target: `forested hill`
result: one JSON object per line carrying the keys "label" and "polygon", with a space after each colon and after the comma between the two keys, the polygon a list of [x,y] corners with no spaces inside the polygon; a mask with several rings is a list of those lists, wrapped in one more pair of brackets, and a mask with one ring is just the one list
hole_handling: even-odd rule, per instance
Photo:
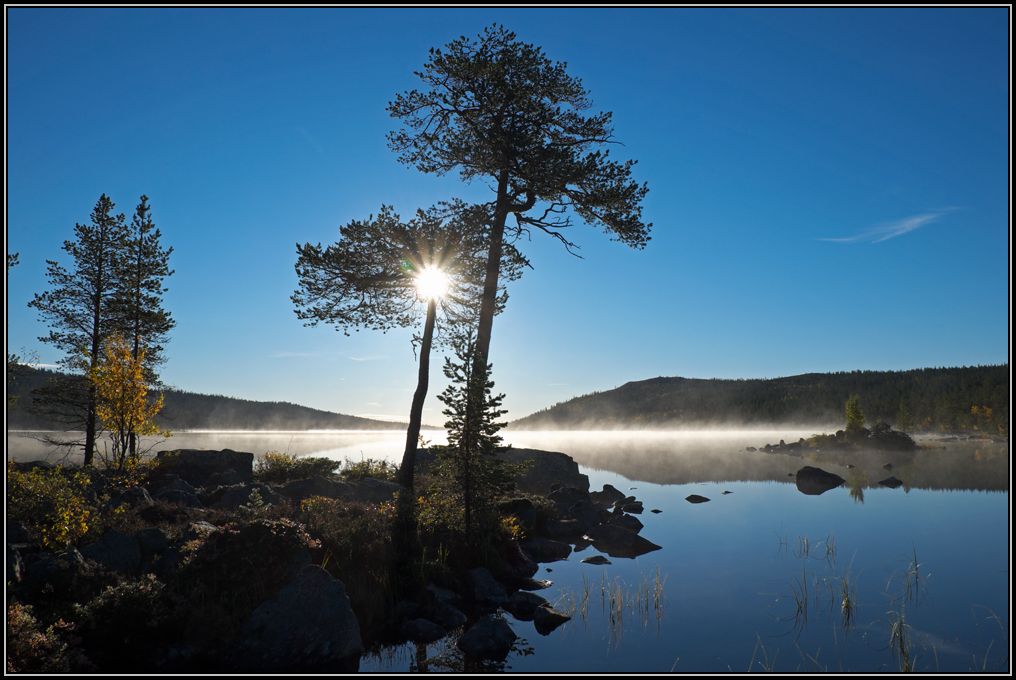
{"label": "forested hill", "polygon": [[[260,402],[222,396],[193,393],[171,389],[163,391],[165,398],[164,408],[156,420],[160,426],[173,430],[201,429],[230,430],[364,429],[369,430],[405,429],[405,424],[381,421],[329,412],[284,402]],[[67,425],[54,418],[32,412],[33,390],[53,381],[65,384],[76,379],[61,373],[18,365],[14,371],[13,379],[8,381],[7,429],[67,430]]]}
{"label": "forested hill", "polygon": [[676,377],[662,377],[628,383],[615,389],[577,397],[510,423],[512,429],[602,429],[747,425],[843,425],[845,401],[853,394],[859,395],[861,408],[869,425],[881,419],[905,431],[981,431],[996,434],[1008,434],[1010,370],[1008,364],[993,366],[918,369],[903,371],[864,371],[807,374],[771,379],[692,379]]}

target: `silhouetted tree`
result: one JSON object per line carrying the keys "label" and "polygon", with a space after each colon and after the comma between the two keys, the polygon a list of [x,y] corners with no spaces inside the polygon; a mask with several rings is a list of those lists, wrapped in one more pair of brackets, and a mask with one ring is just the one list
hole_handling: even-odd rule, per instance
{"label": "silhouetted tree", "polygon": [[[443,371],[450,384],[439,397],[446,407],[443,412],[447,417],[448,446],[439,451],[432,474],[435,479],[435,492],[454,498],[462,513],[462,519],[467,545],[476,546],[478,535],[492,531],[492,520],[496,520],[495,501],[511,488],[512,480],[508,466],[493,455],[502,440],[498,433],[504,425],[497,420],[508,411],[501,408],[504,394],[494,394],[489,364],[478,371],[475,362],[475,339],[471,332],[458,338],[454,344],[456,359],[446,358]],[[486,532],[477,531],[482,526]]]}
{"label": "silhouetted tree", "polygon": [[478,179],[490,182],[495,198],[489,205],[492,216],[483,291],[477,327],[475,360],[480,371],[487,363],[508,215],[513,215],[516,223],[508,229],[509,236],[523,236],[536,228],[559,240],[571,253],[576,246],[564,234],[573,213],[588,224],[600,226],[614,238],[634,248],[643,248],[649,239],[650,224],[642,222],[641,202],[648,189],[632,180],[633,161],[615,162],[602,148],[613,140],[610,113],[585,114],[592,104],[579,79],[568,75],[564,64],[550,61],[539,47],[519,41],[515,34],[498,25],[486,28],[476,39],[458,38],[442,49],[430,49],[428,61],[416,75],[423,81],[423,89],[398,94],[388,107],[389,114],[401,120],[404,127],[389,134],[389,147],[422,172],[443,174],[457,169],[464,181]]}
{"label": "silhouetted tree", "polygon": [[[398,481],[412,491],[417,446],[422,420],[422,410],[429,383],[429,359],[435,328],[441,325],[474,325],[480,288],[483,280],[488,237],[487,214],[483,208],[456,201],[417,212],[414,218],[404,222],[391,206],[383,206],[378,215],[364,220],[354,220],[340,228],[340,241],[325,247],[320,244],[297,244],[298,260],[295,266],[300,286],[292,297],[297,316],[310,326],[327,323],[346,333],[363,328],[385,331],[418,324],[421,302],[426,303],[425,322],[420,341],[420,361],[418,381],[411,408],[405,450]],[[443,298],[423,299],[418,291],[416,278],[429,267],[444,272],[451,287]],[[520,275],[522,261],[513,248],[506,249],[504,267],[509,279]],[[499,295],[499,307],[504,305],[506,293]],[[443,312],[439,320],[437,312],[439,303]]]}
{"label": "silhouetted tree", "polygon": [[[134,360],[144,357],[143,372],[146,385],[157,385],[160,381],[155,368],[165,360],[162,353],[170,331],[176,325],[171,315],[163,306],[164,280],[174,273],[169,267],[169,257],[173,251],[173,247],[165,248],[160,243],[161,233],[152,220],[148,196],[142,195],[117,258],[116,287],[112,311],[123,339],[127,342]],[[128,431],[125,435],[129,443],[129,455],[136,456],[138,433]]]}
{"label": "silhouetted tree", "polygon": [[[91,214],[90,224],[76,224],[74,241],[64,241],[63,249],[73,261],[69,270],[56,261],[47,260],[48,291],[36,294],[30,304],[50,326],[50,334],[39,339],[63,351],[66,356],[59,362],[71,371],[82,375],[95,368],[99,360],[102,341],[118,328],[118,320],[114,312],[114,299],[118,291],[116,259],[126,239],[125,215],[114,214],[115,204],[104,193],[97,202]],[[85,431],[84,465],[92,465],[96,435],[96,391],[93,384],[83,390],[51,395],[53,409],[69,418],[78,418]]]}

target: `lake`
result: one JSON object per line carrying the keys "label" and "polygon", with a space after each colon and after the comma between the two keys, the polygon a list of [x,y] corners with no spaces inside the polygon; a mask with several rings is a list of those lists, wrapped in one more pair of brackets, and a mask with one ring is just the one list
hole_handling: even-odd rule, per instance
{"label": "lake", "polygon": [[[781,440],[794,441],[812,431],[737,431],[719,432],[504,432],[506,441],[518,447],[562,451],[574,457],[596,491],[607,482],[645,502],[642,535],[664,548],[634,559],[611,558],[612,565],[595,566],[578,561],[597,552],[590,547],[564,561],[542,565],[536,577],[554,582],[540,594],[574,618],[547,636],[538,635],[531,622],[509,621],[521,639],[504,666],[512,671],[643,672],[755,671],[896,671],[907,665],[918,671],[1006,671],[1009,667],[1009,454],[1007,444],[929,437],[918,452],[807,453],[802,456],[745,450]],[[405,436],[397,432],[179,433],[158,448],[230,448],[263,454],[267,449],[354,459],[372,457],[398,461]],[[431,671],[461,668],[452,643],[442,642],[423,647],[407,644],[362,657],[363,671],[412,670],[428,658]],[[817,496],[798,492],[793,475],[804,465],[818,466],[847,480],[845,485]],[[20,459],[45,457],[46,449],[23,433],[8,433],[9,455]],[[894,490],[877,484],[892,475],[904,483]],[[690,504],[684,499],[692,493],[710,498],[708,503]],[[441,432],[423,434],[441,444]]]}

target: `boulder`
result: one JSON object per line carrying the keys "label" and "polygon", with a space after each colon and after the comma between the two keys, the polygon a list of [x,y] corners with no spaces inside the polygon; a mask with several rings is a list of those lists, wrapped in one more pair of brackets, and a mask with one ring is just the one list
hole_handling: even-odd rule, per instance
{"label": "boulder", "polygon": [[607,523],[614,526],[618,526],[634,533],[639,533],[644,526],[642,522],[634,516],[623,514],[621,515],[615,515],[610,518]]}
{"label": "boulder", "polygon": [[527,449],[506,448],[497,450],[497,458],[512,464],[523,464],[525,467],[522,474],[516,479],[516,485],[521,491],[538,495],[549,494],[551,485],[557,483],[565,487],[573,487],[587,492],[589,488],[588,476],[580,473],[578,465],[571,457],[563,453]]}
{"label": "boulder", "polygon": [[124,574],[136,574],[140,572],[142,561],[142,552],[138,541],[134,536],[128,535],[116,530],[111,529],[106,532],[95,542],[83,547],[81,551],[81,555],[98,563],[111,571]]}
{"label": "boulder", "polygon": [[6,546],[6,572],[5,583],[18,583],[22,580],[24,571],[24,565],[19,551],[9,543]]}
{"label": "boulder", "polygon": [[522,542],[521,547],[534,561],[542,563],[558,561],[567,559],[572,551],[571,546],[566,543],[550,539],[534,537],[526,540]]}
{"label": "boulder", "polygon": [[502,559],[498,561],[492,567],[497,578],[509,581],[516,581],[530,577],[538,571],[538,564],[528,556],[518,543],[511,541],[504,546],[500,553]]}
{"label": "boulder", "polygon": [[686,497],[685,501],[695,504],[708,502],[711,500],[708,498],[697,494],[693,494]]}
{"label": "boulder", "polygon": [[196,539],[203,539],[220,530],[218,526],[202,520],[190,523],[186,531],[184,532],[182,537],[185,542]]}
{"label": "boulder", "polygon": [[201,500],[196,494],[184,491],[176,490],[167,490],[156,494],[155,499],[161,502],[191,508],[203,508],[204,506]]}
{"label": "boulder", "polygon": [[464,632],[457,642],[457,646],[467,657],[480,660],[492,660],[499,661],[505,659],[517,637],[507,622],[502,618],[492,615],[486,615]]}
{"label": "boulder", "polygon": [[612,525],[601,525],[590,530],[587,534],[592,541],[595,549],[612,557],[635,557],[661,548],[661,547],[636,534],[621,527]]}
{"label": "boulder", "polygon": [[609,484],[604,484],[602,491],[596,491],[588,493],[590,498],[593,502],[605,507],[609,507],[618,501],[625,498],[624,494],[613,486]]}
{"label": "boulder", "polygon": [[511,515],[515,516],[527,531],[532,531],[536,526],[539,513],[532,501],[526,498],[516,498],[504,501],[498,504],[498,511],[503,516],[507,516]]}
{"label": "boulder", "polygon": [[802,493],[808,495],[819,495],[842,485],[845,480],[839,476],[815,467],[806,466],[797,471],[796,477],[796,485],[798,490]]}
{"label": "boulder", "polygon": [[153,490],[157,494],[167,491],[180,491],[197,495],[197,489],[192,485],[175,474],[170,474],[164,473],[156,477],[157,481],[152,484]]}
{"label": "boulder", "polygon": [[468,571],[466,575],[471,599],[478,604],[496,607],[503,605],[507,600],[507,595],[503,587],[486,568],[478,567]]}
{"label": "boulder", "polygon": [[504,606],[504,609],[510,613],[518,620],[529,621],[533,619],[534,612],[538,607],[548,604],[546,599],[531,592],[521,590],[513,593]]}
{"label": "boulder", "polygon": [[644,510],[642,501],[635,501],[624,504],[620,507],[623,512],[635,514],[641,514]]}
{"label": "boulder", "polygon": [[891,475],[889,478],[879,481],[878,485],[894,489],[898,488],[903,485],[902,481]]}
{"label": "boulder", "polygon": [[362,645],[359,626],[343,584],[317,565],[305,565],[275,596],[258,606],[250,615],[242,627],[236,665],[240,668],[254,672],[319,672],[354,671],[358,669]]}
{"label": "boulder", "polygon": [[434,642],[444,637],[446,633],[444,628],[437,624],[426,619],[416,618],[404,622],[400,627],[400,632],[408,639],[414,642],[426,644]]}
{"label": "boulder", "polygon": [[566,512],[567,516],[572,517],[583,531],[599,524],[608,519],[610,515],[609,511],[587,499],[585,499],[571,505]]}
{"label": "boulder", "polygon": [[575,519],[553,519],[546,522],[544,533],[549,537],[556,540],[571,541],[580,537],[584,532],[585,528]]}
{"label": "boulder", "polygon": [[44,552],[29,556],[24,556],[24,563],[22,584],[24,592],[28,594],[25,600],[32,601],[41,596],[50,597],[58,601],[71,601],[80,602],[87,601],[91,596],[90,587],[94,572],[79,551],[72,547],[56,553]]}
{"label": "boulder", "polygon": [[611,564],[610,560],[605,557],[601,555],[596,555],[585,558],[580,562],[595,565],[602,565]]}
{"label": "boulder", "polygon": [[654,508],[650,512],[654,514],[658,514],[662,513],[662,510]]}
{"label": "boulder", "polygon": [[589,494],[584,490],[579,488],[562,486],[549,494],[548,499],[557,505],[562,509],[567,509],[578,503],[590,500]]}
{"label": "boulder", "polygon": [[517,586],[522,590],[532,591],[541,590],[549,588],[553,585],[553,581],[542,579],[544,580],[534,579],[530,578],[522,582]]}
{"label": "boulder", "polygon": [[572,618],[560,612],[546,604],[542,606],[537,607],[533,614],[533,619],[534,625],[538,633],[545,636]]}
{"label": "boulder", "polygon": [[145,559],[149,559],[154,556],[164,554],[169,548],[169,539],[164,531],[156,527],[148,527],[136,531],[133,535],[138,544],[142,555]]}
{"label": "boulder", "polygon": [[465,625],[467,621],[466,615],[457,607],[447,602],[441,601],[433,601],[422,609],[428,619],[435,622],[447,631],[453,630],[461,627]]}
{"label": "boulder", "polygon": [[109,508],[114,509],[123,506],[133,509],[150,507],[155,503],[148,491],[143,486],[134,486],[122,491],[115,491],[110,495]]}
{"label": "boulder", "polygon": [[157,476],[172,473],[195,487],[204,487],[251,481],[253,477],[253,463],[254,457],[252,453],[228,450],[203,450],[182,449],[170,451],[160,451],[157,455]]}

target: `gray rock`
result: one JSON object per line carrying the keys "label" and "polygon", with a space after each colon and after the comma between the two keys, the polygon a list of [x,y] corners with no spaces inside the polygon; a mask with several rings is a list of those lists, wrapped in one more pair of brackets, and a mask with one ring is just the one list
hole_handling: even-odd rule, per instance
{"label": "gray rock", "polygon": [[206,538],[211,534],[220,531],[218,527],[206,521],[200,521],[192,522],[182,536],[184,542],[200,538]]}
{"label": "gray rock", "polygon": [[589,489],[588,477],[580,472],[577,463],[569,456],[563,453],[527,449],[507,448],[497,450],[496,456],[500,459],[512,464],[525,464],[524,473],[515,479],[518,490],[537,495],[547,495],[552,484],[556,483],[585,491]]}
{"label": "gray rock", "polygon": [[721,495],[729,495],[733,493],[733,492],[728,490],[724,490]]}
{"label": "gray rock", "polygon": [[610,516],[610,512],[604,508],[588,500],[582,500],[571,505],[566,511],[568,516],[575,519],[578,525],[584,530],[597,525],[605,521]]}
{"label": "gray rock", "polygon": [[154,502],[148,491],[143,486],[134,486],[122,491],[116,491],[111,494],[108,506],[111,508],[117,508],[121,506],[126,506],[130,508],[144,508],[152,506]]}
{"label": "gray rock", "polygon": [[531,592],[522,590],[512,593],[503,608],[510,613],[518,620],[529,621],[533,619],[534,612],[538,607],[548,604],[546,599]]}
{"label": "gray rock", "polygon": [[6,546],[6,576],[5,583],[18,583],[22,581],[24,572],[24,564],[18,549],[9,543]]}
{"label": "gray rock", "polygon": [[642,501],[636,501],[634,502],[627,503],[621,507],[622,511],[628,513],[637,514],[641,514],[644,508]]}
{"label": "gray rock", "polygon": [[498,508],[499,513],[504,516],[510,515],[514,515],[527,530],[531,531],[536,525],[538,517],[538,512],[532,501],[526,498],[515,498],[499,503]]}
{"label": "gray rock", "polygon": [[169,490],[157,493],[155,499],[161,502],[193,508],[202,508],[204,505],[199,497],[193,493],[177,490]]}
{"label": "gray rock", "polygon": [[612,557],[635,557],[661,548],[661,547],[636,534],[621,527],[609,525],[601,525],[590,530],[587,535],[592,539],[594,548]]}
{"label": "gray rock", "polygon": [[306,564],[274,597],[258,606],[243,625],[236,657],[238,666],[246,670],[262,672],[328,672],[357,670],[362,649],[360,629],[343,584],[318,566]]}
{"label": "gray rock", "polygon": [[566,509],[571,507],[577,503],[590,500],[588,492],[583,489],[572,487],[561,487],[549,494],[548,498],[560,507]]}
{"label": "gray rock", "polygon": [[662,513],[662,510],[653,508],[650,512],[654,514],[658,514]]}
{"label": "gray rock", "polygon": [[174,474],[166,474],[159,477],[158,483],[153,485],[154,492],[157,494],[166,491],[180,491],[197,495],[197,489],[192,485]]}
{"label": "gray rock", "polygon": [[639,519],[633,516],[623,514],[613,516],[606,522],[610,525],[618,526],[634,533],[639,533],[644,526]]}
{"label": "gray rock", "polygon": [[490,571],[483,567],[479,567],[468,571],[466,576],[469,587],[470,596],[474,602],[495,607],[503,605],[507,600],[507,595],[502,585],[496,581]]}
{"label": "gray rock", "polygon": [[796,485],[798,490],[802,493],[808,495],[819,495],[842,485],[845,481],[842,477],[815,467],[806,466],[797,471],[796,477]]}
{"label": "gray rock", "polygon": [[532,591],[545,589],[549,588],[553,585],[553,581],[542,579],[532,579],[530,578],[520,583],[518,587],[523,590]]}
{"label": "gray rock", "polygon": [[693,494],[688,496],[685,500],[691,503],[695,504],[707,502],[711,500],[708,498],[697,494]]}
{"label": "gray rock", "polygon": [[24,556],[23,587],[29,601],[43,595],[55,597],[57,599],[74,599],[93,574],[93,569],[85,560],[79,551],[73,548],[55,553],[44,552],[31,556]]}
{"label": "gray rock", "polygon": [[571,619],[571,617],[560,612],[547,605],[537,607],[533,614],[533,619],[534,625],[538,633],[545,636],[563,624]]}
{"label": "gray rock", "polygon": [[102,535],[99,540],[82,548],[81,553],[84,557],[92,560],[112,571],[125,574],[136,574],[140,572],[142,561],[142,553],[138,540],[133,536],[111,529]]}
{"label": "gray rock", "polygon": [[474,659],[499,660],[505,659],[517,637],[507,622],[501,618],[493,615],[487,615],[479,620],[464,633],[457,642],[458,648],[467,656]]}
{"label": "gray rock", "polygon": [[253,453],[238,452],[227,449],[219,451],[215,450],[200,450],[182,449],[171,451],[161,451],[157,454],[158,474],[173,474],[196,487],[204,487],[251,481],[253,477]]}
{"label": "gray rock", "polygon": [[611,564],[610,560],[605,557],[601,555],[596,555],[585,558],[580,562],[595,565],[602,565]]}
{"label": "gray rock", "polygon": [[446,633],[444,628],[435,623],[425,619],[419,618],[406,621],[400,626],[400,632],[408,639],[414,642],[421,643],[432,643],[444,637]]}
{"label": "gray rock", "polygon": [[604,484],[602,491],[589,492],[589,497],[593,502],[603,506],[608,507],[625,498],[624,494],[613,486],[609,484]]}
{"label": "gray rock", "polygon": [[553,539],[568,541],[574,540],[582,535],[585,529],[576,519],[554,519],[546,521],[544,534]]}
{"label": "gray rock", "polygon": [[149,527],[136,531],[134,535],[143,556],[147,558],[164,553],[169,547],[169,539],[163,530],[156,527]]}
{"label": "gray rock", "polygon": [[544,563],[558,561],[567,559],[572,551],[571,546],[566,543],[550,539],[535,537],[523,541],[521,545],[526,554],[530,556],[536,562]]}

